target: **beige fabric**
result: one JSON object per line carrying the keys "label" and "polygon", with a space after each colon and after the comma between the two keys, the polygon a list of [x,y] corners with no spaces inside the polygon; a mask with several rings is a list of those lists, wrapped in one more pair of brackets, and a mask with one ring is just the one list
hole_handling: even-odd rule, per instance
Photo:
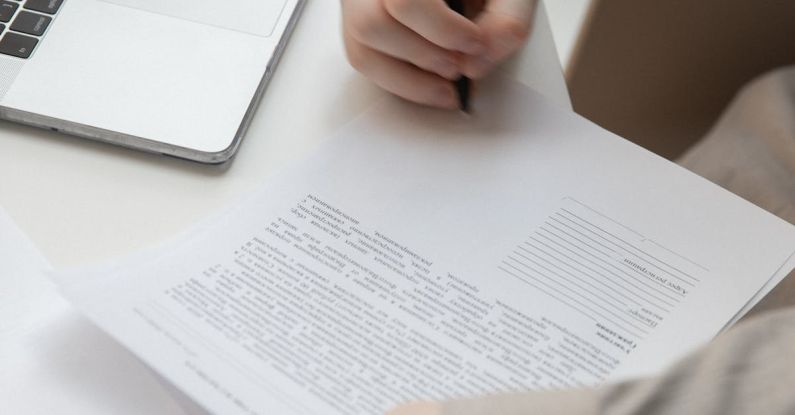
{"label": "beige fabric", "polygon": [[[442,412],[446,415],[516,415],[573,414],[646,415],[679,414],[725,415],[756,414],[795,414],[795,306],[752,318],[723,334],[705,348],[682,361],[657,378],[606,386],[596,390],[578,390],[516,394],[457,401],[445,403]],[[683,157],[682,165],[795,224],[795,67],[777,71],[754,82],[741,92],[710,134]],[[795,277],[791,274],[756,310],[758,311],[795,305]]]}
{"label": "beige fabric", "polygon": [[708,136],[696,145],[682,157],[680,164],[689,169],[764,208],[790,222],[795,224],[795,67],[789,67],[764,76],[743,89]]}
{"label": "beige fabric", "polygon": [[677,364],[664,375],[657,378],[609,386],[596,390],[581,390],[550,392],[535,392],[450,402],[443,405],[443,415],[582,415],[595,414],[618,415],[672,415],[677,414],[722,415],[760,414],[771,415],[795,415],[795,360],[791,357],[795,348],[795,310],[786,310],[747,321],[714,341],[709,347]]}
{"label": "beige fabric", "polygon": [[[742,90],[707,137],[696,145],[682,157],[680,164],[689,169],[788,221],[795,224],[795,67],[787,67],[773,72],[758,79]],[[790,275],[747,316],[752,316],[761,312],[795,305],[795,272]]]}

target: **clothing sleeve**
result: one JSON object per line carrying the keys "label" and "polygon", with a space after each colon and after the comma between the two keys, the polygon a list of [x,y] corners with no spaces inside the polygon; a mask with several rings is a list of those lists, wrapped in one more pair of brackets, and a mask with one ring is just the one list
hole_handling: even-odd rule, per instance
{"label": "clothing sleeve", "polygon": [[699,414],[704,415],[795,414],[795,393],[792,386],[795,382],[795,309],[765,315],[748,321],[720,336],[705,348],[683,360],[658,377],[621,383],[593,389],[532,392],[453,401],[444,403],[442,415],[587,415],[594,414],[627,415]]}
{"label": "clothing sleeve", "polygon": [[707,136],[695,145],[679,159],[679,164],[791,223],[795,223],[795,66],[776,70],[760,77],[741,90]]}
{"label": "clothing sleeve", "polygon": [[[773,71],[760,77],[741,90],[708,135],[688,151],[679,161],[681,165],[791,223],[795,224],[795,65]],[[747,316],[795,305],[795,272],[793,272],[750,312]]]}

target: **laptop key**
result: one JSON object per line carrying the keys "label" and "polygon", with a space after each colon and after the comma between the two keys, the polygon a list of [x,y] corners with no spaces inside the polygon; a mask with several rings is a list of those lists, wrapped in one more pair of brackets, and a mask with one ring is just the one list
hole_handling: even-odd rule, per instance
{"label": "laptop key", "polygon": [[19,6],[17,3],[9,1],[0,1],[0,22],[9,22]]}
{"label": "laptop key", "polygon": [[63,0],[27,0],[23,7],[27,9],[49,14],[55,14],[58,10],[62,4]]}
{"label": "laptop key", "polygon": [[21,11],[14,20],[11,26],[11,30],[38,36],[42,35],[52,20],[50,17],[35,13],[25,11]]}
{"label": "laptop key", "polygon": [[38,42],[36,38],[11,32],[7,32],[0,41],[0,54],[10,55],[22,58],[29,58]]}
{"label": "laptop key", "polygon": [[1,24],[0,25],[0,34],[2,34],[2,33],[5,29],[5,25]]}

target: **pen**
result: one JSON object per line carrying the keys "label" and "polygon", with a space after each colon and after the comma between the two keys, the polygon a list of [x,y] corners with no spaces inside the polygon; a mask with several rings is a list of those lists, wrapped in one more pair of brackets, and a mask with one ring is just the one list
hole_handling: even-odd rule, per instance
{"label": "pen", "polygon": [[[462,75],[461,77],[454,82],[455,89],[456,89],[459,101],[459,107],[461,111],[469,113],[470,85],[470,79]],[[447,3],[451,9],[460,14],[465,16],[464,0],[447,0]]]}

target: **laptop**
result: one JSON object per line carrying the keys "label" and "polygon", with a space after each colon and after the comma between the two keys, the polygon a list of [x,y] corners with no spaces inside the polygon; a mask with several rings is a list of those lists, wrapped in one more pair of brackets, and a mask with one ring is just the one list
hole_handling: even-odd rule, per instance
{"label": "laptop", "polygon": [[154,153],[210,164],[219,164],[230,160],[238,149],[254,111],[304,4],[302,0],[0,0],[0,118],[11,121]]}

